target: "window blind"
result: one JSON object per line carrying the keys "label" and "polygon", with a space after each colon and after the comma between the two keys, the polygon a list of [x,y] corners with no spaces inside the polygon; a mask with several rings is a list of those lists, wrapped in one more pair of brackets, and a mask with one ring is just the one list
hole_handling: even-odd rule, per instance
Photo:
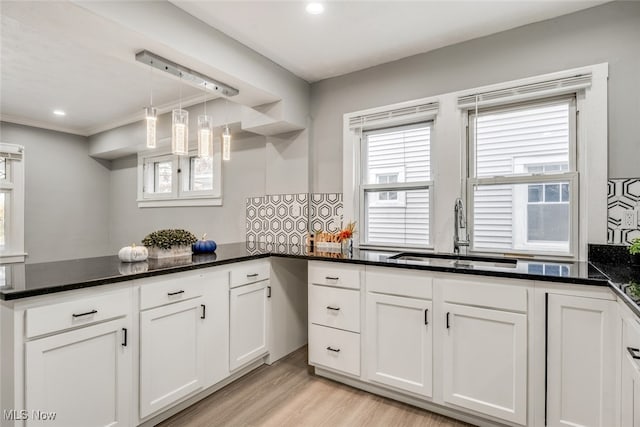
{"label": "window blind", "polygon": [[544,97],[572,93],[591,86],[592,74],[588,73],[563,78],[523,85],[492,91],[481,92],[466,94],[458,97],[458,107],[464,109],[473,108],[477,105],[482,107]]}
{"label": "window blind", "polygon": [[354,116],[349,119],[349,129],[369,128],[382,127],[388,125],[394,125],[416,121],[426,120],[437,114],[439,107],[439,102],[430,102],[409,107],[387,110],[382,112],[363,115]]}
{"label": "window blind", "polygon": [[18,160],[18,161],[22,160],[24,148],[22,146],[13,144],[4,143],[0,143],[0,158],[3,158],[11,160]]}

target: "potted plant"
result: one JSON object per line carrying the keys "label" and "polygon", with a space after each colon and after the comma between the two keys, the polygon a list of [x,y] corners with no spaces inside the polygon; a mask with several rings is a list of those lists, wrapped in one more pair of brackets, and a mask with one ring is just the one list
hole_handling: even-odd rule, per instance
{"label": "potted plant", "polygon": [[634,267],[640,267],[640,237],[637,237],[631,241],[631,247],[630,245],[629,250],[631,261],[631,265]]}
{"label": "potted plant", "polygon": [[142,240],[142,244],[148,249],[149,254],[149,258],[156,259],[174,257],[182,257],[191,256],[192,250],[192,244],[197,241],[195,235],[188,231],[181,229],[164,229],[150,233]]}

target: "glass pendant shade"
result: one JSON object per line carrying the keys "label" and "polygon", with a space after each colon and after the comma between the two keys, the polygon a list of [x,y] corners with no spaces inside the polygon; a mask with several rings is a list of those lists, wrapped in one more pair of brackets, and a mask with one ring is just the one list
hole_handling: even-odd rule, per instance
{"label": "glass pendant shade", "polygon": [[172,153],[176,155],[188,155],[188,111],[180,109],[174,109],[172,112]]}
{"label": "glass pendant shade", "polygon": [[205,115],[199,115],[198,118],[197,130],[198,148],[198,157],[211,157],[212,151],[212,123],[211,116]]}
{"label": "glass pendant shade", "polygon": [[156,108],[150,106],[145,108],[146,134],[146,147],[150,149],[156,148],[156,132],[157,112]]}
{"label": "glass pendant shade", "polygon": [[225,126],[225,128],[222,135],[223,141],[223,151],[222,156],[223,160],[230,160],[230,151],[231,135],[228,126]]}

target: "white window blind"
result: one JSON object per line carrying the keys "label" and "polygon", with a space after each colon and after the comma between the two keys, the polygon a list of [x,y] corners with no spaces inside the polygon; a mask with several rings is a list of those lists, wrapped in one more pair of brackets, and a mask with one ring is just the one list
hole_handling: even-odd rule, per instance
{"label": "white window blind", "polygon": [[439,102],[430,102],[407,107],[387,110],[381,112],[351,117],[349,120],[349,128],[354,129],[373,128],[427,120],[437,114],[439,107]]}
{"label": "white window blind", "polygon": [[586,73],[573,76],[557,79],[512,87],[493,91],[489,91],[466,94],[458,97],[458,107],[464,109],[469,109],[476,106],[481,107],[503,104],[533,99],[573,93],[591,86],[592,77],[591,73]]}

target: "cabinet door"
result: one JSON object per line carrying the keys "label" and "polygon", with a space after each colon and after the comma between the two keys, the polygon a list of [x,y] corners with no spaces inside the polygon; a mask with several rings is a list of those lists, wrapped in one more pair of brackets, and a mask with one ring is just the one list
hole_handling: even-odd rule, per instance
{"label": "cabinet door", "polygon": [[549,294],[547,309],[547,426],[597,426],[608,427],[616,424],[614,406],[615,386],[614,333],[615,327],[612,314],[615,302],[591,298]]}
{"label": "cabinet door", "polygon": [[621,427],[640,427],[640,364],[636,365],[636,360],[632,359],[631,354],[625,353],[622,359],[622,382],[621,405]]}
{"label": "cabinet door", "polygon": [[38,422],[37,417],[30,417],[27,426],[38,425],[72,427],[107,426],[127,426],[131,424],[132,353],[131,344],[126,336],[130,328],[130,318],[122,318],[91,326],[31,341],[25,344],[25,355],[26,407],[32,416],[32,411],[55,412],[55,418]]}
{"label": "cabinet door", "polygon": [[526,424],[527,368],[527,316],[523,314],[444,303],[445,316],[444,359],[444,378],[443,383],[444,401],[488,415],[520,424]]}
{"label": "cabinet door", "polygon": [[433,334],[431,325],[432,301],[370,293],[367,296],[367,306],[366,351],[369,380],[425,396],[432,397],[432,342]]}
{"label": "cabinet door", "polygon": [[268,352],[267,346],[268,314],[268,299],[269,281],[264,281],[230,289],[230,370],[234,370],[247,364],[264,355]]}
{"label": "cabinet door", "polygon": [[204,369],[204,338],[202,333],[203,313],[202,298],[195,299],[172,304],[145,311],[140,313],[140,418],[144,418],[151,414],[169,406],[180,399],[203,387]]}

